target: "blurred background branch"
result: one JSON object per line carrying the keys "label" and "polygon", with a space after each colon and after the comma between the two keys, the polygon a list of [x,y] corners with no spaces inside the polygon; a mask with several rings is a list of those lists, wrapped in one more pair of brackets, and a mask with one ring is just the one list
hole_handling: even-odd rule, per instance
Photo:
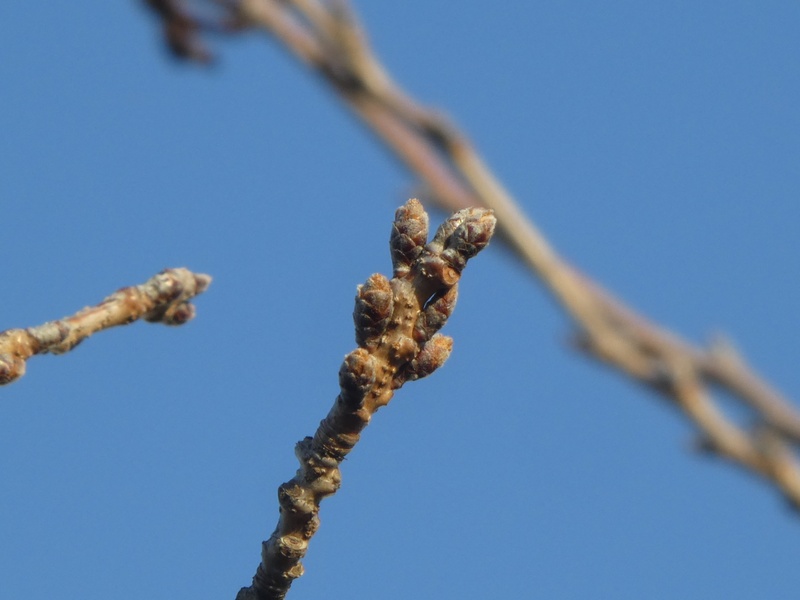
{"label": "blurred background branch", "polygon": [[[774,485],[796,510],[800,505],[800,468],[794,452],[800,439],[800,416],[794,406],[755,372],[729,342],[717,341],[707,348],[696,347],[637,313],[560,256],[501,184],[464,133],[444,115],[417,102],[397,85],[371,50],[367,34],[351,6],[345,1],[281,0],[147,1],[161,17],[168,45],[176,56],[206,62],[211,56],[202,44],[203,33],[262,31],[278,41],[303,64],[318,73],[377,138],[423,183],[427,199],[451,211],[476,204],[494,209],[500,233],[510,248],[529,268],[576,325],[576,347],[664,397],[693,423],[698,433],[697,448],[730,461]],[[718,405],[720,393],[728,394],[753,415],[751,424],[745,426],[730,419]],[[182,32],[176,44],[174,30]]]}

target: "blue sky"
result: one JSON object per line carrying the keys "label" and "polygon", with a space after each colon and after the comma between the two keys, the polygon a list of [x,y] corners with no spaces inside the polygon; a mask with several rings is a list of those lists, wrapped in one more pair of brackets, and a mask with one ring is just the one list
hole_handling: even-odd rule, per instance
{"label": "blue sky", "polygon": [[[294,442],[312,433],[336,396],[339,361],[354,347],[351,314],[355,286],[374,272],[390,273],[387,240],[393,211],[417,185],[325,89],[272,42],[255,35],[215,43],[221,61],[211,70],[177,64],[164,55],[154,23],[136,2],[6,3],[0,6],[0,245],[5,285],[0,286],[0,329],[35,325],[97,302],[120,286],[140,283],[166,266],[185,266],[215,277],[192,324],[176,329],[140,324],[97,335],[66,356],[33,358],[25,378],[0,393],[0,598],[107,598],[232,598],[250,579],[277,517],[276,487],[295,473]],[[518,201],[567,257],[640,310],[695,342],[724,330],[763,374],[790,397],[800,398],[797,259],[800,216],[800,6],[795,2],[552,3],[410,2],[357,4],[374,45],[401,85],[461,123]],[[660,399],[569,350],[570,323],[517,261],[497,243],[467,268],[457,311],[444,331],[456,339],[451,361],[431,378],[405,387],[375,419],[344,466],[342,491],[322,504],[322,526],[289,597],[418,598],[788,598],[796,596],[800,522],[769,487],[732,467],[691,453],[693,430]]]}

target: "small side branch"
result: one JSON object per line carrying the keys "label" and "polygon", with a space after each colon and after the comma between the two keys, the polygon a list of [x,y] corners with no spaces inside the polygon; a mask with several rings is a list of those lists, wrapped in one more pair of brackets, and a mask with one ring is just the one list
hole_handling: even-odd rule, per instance
{"label": "small side branch", "polygon": [[190,300],[207,289],[211,282],[211,277],[204,274],[196,274],[183,268],[165,270],[141,285],[123,288],[105,299],[98,305],[85,308],[71,316],[26,329],[13,329],[0,332],[0,385],[9,384],[25,374],[27,360],[33,355],[46,353],[59,354],[69,351],[92,334],[115,326],[129,324],[141,318],[149,322],[158,322],[170,325],[180,325],[194,318],[195,309]]}
{"label": "small side branch", "polygon": [[452,340],[438,333],[455,307],[458,282],[466,262],[487,245],[494,231],[496,220],[489,209],[467,209],[457,212],[440,227],[427,245],[428,217],[418,200],[411,200],[397,211],[390,243],[395,276],[390,280],[379,274],[372,275],[357,291],[354,319],[358,348],[346,356],[339,372],[340,393],[330,411],[313,436],[298,442],[295,452],[301,465],[294,478],[279,487],[280,517],[275,531],[262,547],[262,558],[251,586],[240,590],[236,600],[275,600],[284,598],[294,580],[303,574],[301,560],[320,523],[318,515],[321,500],[337,491],[341,482],[339,466],[358,441],[361,433],[377,410],[389,403],[395,391],[406,382],[428,376],[446,361],[452,348]]}

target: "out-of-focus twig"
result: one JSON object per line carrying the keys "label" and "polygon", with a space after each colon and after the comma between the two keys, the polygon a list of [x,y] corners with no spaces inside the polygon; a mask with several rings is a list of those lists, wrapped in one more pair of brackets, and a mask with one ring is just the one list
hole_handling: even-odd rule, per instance
{"label": "out-of-focus twig", "polygon": [[33,355],[46,353],[59,354],[69,351],[92,334],[115,326],[129,324],[141,318],[150,322],[159,322],[170,325],[180,325],[194,318],[195,309],[190,300],[207,289],[212,278],[204,274],[196,274],[184,268],[164,270],[142,285],[122,288],[95,306],[85,308],[71,316],[26,329],[13,329],[0,332],[0,385],[10,383],[25,374],[27,360]]}
{"label": "out-of-focus twig", "polygon": [[[577,347],[671,400],[698,428],[702,448],[731,461],[775,484],[795,508],[800,508],[800,469],[790,450],[800,442],[800,413],[754,371],[742,358],[730,352],[696,347],[640,316],[559,256],[489,169],[464,133],[443,115],[415,101],[396,84],[372,52],[366,34],[349,4],[344,0],[217,0],[218,6],[227,10],[241,26],[266,32],[308,67],[318,72],[373,133],[426,185],[432,200],[452,211],[476,204],[494,209],[499,230],[506,242],[531,269],[578,327]],[[754,414],[755,425],[749,429],[739,426],[714,405],[715,387],[728,392]],[[687,394],[687,380],[696,392]]]}
{"label": "out-of-focus twig", "polygon": [[457,284],[466,262],[487,245],[494,231],[495,219],[488,209],[465,209],[456,213],[441,226],[427,245],[428,217],[418,200],[411,200],[397,211],[390,243],[394,270],[392,280],[376,273],[358,288],[354,318],[358,348],[346,356],[339,372],[340,393],[330,411],[313,436],[301,440],[295,448],[301,466],[294,478],[279,487],[280,516],[276,530],[262,546],[262,558],[251,586],[240,590],[236,600],[275,600],[284,598],[292,582],[304,572],[300,561],[306,552],[309,541],[319,527],[318,514],[321,500],[337,491],[341,481],[339,466],[358,441],[361,433],[377,410],[389,403],[395,391],[406,382],[428,376],[446,361],[452,348],[452,340],[438,333],[454,309],[457,296]]}
{"label": "out-of-focus twig", "polygon": [[212,62],[213,56],[203,41],[201,33],[231,33],[239,30],[239,22],[230,14],[229,7],[211,0],[201,2],[182,0],[142,0],[160,19],[165,43],[171,54],[177,58],[207,64]]}

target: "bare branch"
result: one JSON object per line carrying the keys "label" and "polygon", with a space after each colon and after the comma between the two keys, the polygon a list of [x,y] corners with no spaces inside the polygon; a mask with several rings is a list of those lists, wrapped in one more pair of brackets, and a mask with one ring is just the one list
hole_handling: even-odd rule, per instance
{"label": "bare branch", "polygon": [[[391,281],[376,273],[358,288],[354,318],[358,348],[346,356],[339,373],[340,393],[330,411],[313,436],[304,439],[295,446],[300,467],[295,477],[279,487],[280,516],[275,532],[262,546],[262,558],[251,586],[240,590],[236,600],[274,600],[284,598],[294,579],[304,574],[300,561],[305,555],[309,541],[319,527],[318,513],[321,500],[337,491],[341,482],[339,466],[358,441],[361,433],[377,410],[389,403],[395,391],[406,382],[429,375],[446,361],[452,348],[452,340],[437,333],[454,308],[458,281],[466,262],[487,245],[494,231],[495,220],[490,210],[482,209],[462,210],[440,227],[431,243],[426,246],[427,216],[418,200],[411,200],[397,211],[391,241],[391,246],[395,275]],[[426,317],[426,309],[441,298],[448,298],[448,302],[437,304],[440,317],[432,327]]]}
{"label": "bare branch", "polygon": [[65,353],[96,332],[116,326],[129,324],[141,318],[149,322],[159,322],[169,325],[180,325],[194,318],[195,309],[190,300],[207,289],[211,282],[211,277],[204,274],[195,274],[183,268],[164,270],[142,285],[123,288],[105,299],[98,305],[85,308],[71,316],[26,329],[13,329],[0,332],[0,385],[11,383],[23,375],[26,369],[26,361],[33,355],[47,353],[58,354]]}

